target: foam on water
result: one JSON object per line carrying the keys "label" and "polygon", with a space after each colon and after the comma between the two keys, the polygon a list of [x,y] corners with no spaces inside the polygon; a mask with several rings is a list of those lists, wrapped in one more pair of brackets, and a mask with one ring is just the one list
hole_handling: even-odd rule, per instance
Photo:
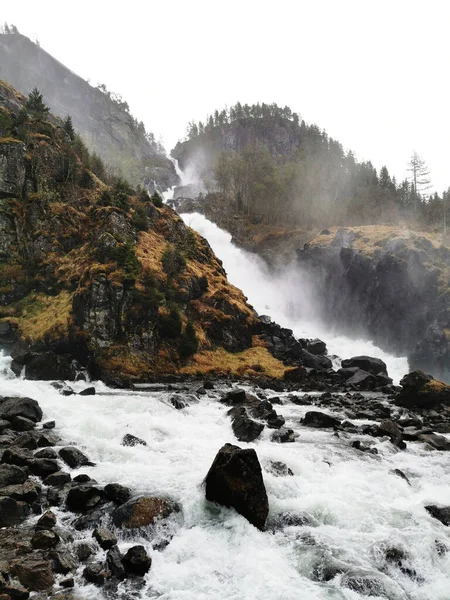
{"label": "foam on water", "polygon": [[[1,394],[34,396],[44,410],[44,418],[56,419],[58,433],[64,441],[76,443],[98,466],[71,472],[86,472],[102,484],[118,481],[141,493],[163,495],[179,501],[183,512],[170,522],[169,531],[175,537],[163,551],[154,551],[147,537],[124,541],[123,550],[133,542],[145,545],[154,562],[140,598],[163,598],[167,600],[243,600],[321,600],[362,598],[359,594],[340,585],[341,574],[326,582],[316,582],[318,572],[332,560],[341,560],[368,573],[383,569],[384,591],[381,597],[393,600],[450,600],[450,554],[438,555],[435,540],[450,546],[449,530],[428,515],[424,508],[427,503],[447,503],[450,496],[450,471],[447,453],[427,452],[421,444],[409,444],[406,452],[398,452],[386,441],[371,439],[380,455],[370,455],[353,450],[345,437],[337,438],[330,432],[301,428],[298,423],[307,408],[289,404],[276,407],[290,425],[301,434],[295,443],[280,445],[270,441],[270,430],[265,429],[259,441],[239,446],[255,448],[261,462],[270,505],[270,519],[282,511],[303,516],[307,525],[261,533],[232,510],[211,505],[205,501],[202,482],[217,451],[225,441],[235,443],[226,409],[216,398],[202,398],[179,412],[170,405],[168,392],[133,392],[113,391],[98,383],[96,397],[62,396],[46,382],[35,382],[12,378],[1,378]],[[417,573],[415,579],[404,575],[397,567],[386,565],[383,557],[385,549],[393,546],[402,548],[410,555],[406,565]],[[291,477],[276,477],[267,470],[269,461],[284,461],[295,474]],[[120,442],[126,432],[145,439],[147,446],[123,447]],[[83,598],[100,598],[100,592],[91,585],[82,590]],[[396,468],[403,469],[412,485],[391,472]],[[156,532],[163,540],[168,531]],[[79,382],[73,385],[78,390],[84,386]]]}
{"label": "foam on water", "polygon": [[231,243],[232,236],[198,213],[180,215],[186,223],[207,239],[215,253],[222,261],[230,282],[242,290],[259,314],[267,314],[276,322],[285,327],[291,328],[296,336],[311,338],[320,337],[326,342],[329,354],[335,354],[343,359],[363,354],[380,358],[386,362],[389,374],[396,384],[408,371],[408,363],[406,358],[393,356],[374,345],[371,341],[362,339],[352,339],[328,327],[322,322],[318,313],[314,289],[306,275],[293,265],[287,267],[284,271],[275,274],[270,272],[265,262],[256,255],[245,251]]}

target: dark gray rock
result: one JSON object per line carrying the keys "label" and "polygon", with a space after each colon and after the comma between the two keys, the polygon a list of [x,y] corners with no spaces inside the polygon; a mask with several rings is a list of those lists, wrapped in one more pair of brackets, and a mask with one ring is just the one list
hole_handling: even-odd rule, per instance
{"label": "dark gray rock", "polygon": [[377,381],[376,377],[372,374],[366,371],[360,369],[351,376],[351,377],[346,380],[346,386],[350,387],[364,390],[368,390],[372,389],[377,386]]}
{"label": "dark gray rock", "polygon": [[128,501],[131,497],[131,490],[127,487],[123,486],[118,483],[112,483],[106,485],[104,489],[107,499],[114,502],[119,505],[123,504]]}
{"label": "dark gray rock", "polygon": [[60,550],[52,550],[49,555],[51,557],[53,564],[53,568],[56,573],[60,573],[65,575],[71,571],[75,572],[78,566],[77,561],[72,553],[68,548],[65,548]]}
{"label": "dark gray rock", "polygon": [[107,550],[111,548],[117,544],[117,538],[109,529],[101,527],[103,528],[96,528],[93,532],[93,536],[97,541],[100,546],[103,550]]}
{"label": "dark gray rock", "polygon": [[15,417],[19,416],[29,419],[35,423],[41,421],[42,417],[42,411],[38,403],[34,400],[26,397],[25,398],[9,397],[0,400],[0,418],[11,421]]}
{"label": "dark gray rock", "polygon": [[305,415],[302,421],[303,425],[316,428],[338,428],[342,422],[340,420],[327,414],[323,413],[319,411],[308,411]]}
{"label": "dark gray rock", "polygon": [[25,483],[16,485],[12,485],[0,488],[0,496],[9,496],[15,500],[26,503],[31,504],[36,501],[40,497],[41,491],[41,486],[37,483],[28,479]]}
{"label": "dark gray rock", "polygon": [[2,456],[1,463],[25,467],[28,466],[33,458],[33,455],[30,450],[18,447],[12,447],[10,448],[6,448]]}
{"label": "dark gray rock", "polygon": [[246,400],[246,395],[244,390],[240,389],[235,389],[226,393],[221,400],[221,402],[227,405],[231,406],[235,406],[235,405],[244,403]]}
{"label": "dark gray rock", "polygon": [[93,563],[86,566],[83,572],[83,575],[87,582],[102,586],[108,578],[108,573],[102,564],[98,563]]}
{"label": "dark gray rock", "polygon": [[143,546],[137,545],[139,546],[134,546],[128,550],[124,557],[123,556],[122,562],[126,572],[137,575],[144,576],[150,569],[152,562],[151,558],[147,554]]}
{"label": "dark gray rock", "polygon": [[51,530],[44,529],[40,529],[35,532],[31,540],[32,548],[38,549],[47,550],[56,546],[59,542],[59,536],[55,531]]}
{"label": "dark gray rock", "polygon": [[56,460],[58,456],[56,452],[53,448],[43,448],[34,453],[34,457],[37,458],[44,458]]}
{"label": "dark gray rock", "polygon": [[109,549],[106,555],[106,563],[110,571],[113,576],[120,580],[124,579],[126,575],[124,567],[122,561],[122,556],[117,546],[113,546],[113,547]]}
{"label": "dark gray rock", "polygon": [[56,516],[52,511],[48,510],[40,517],[36,525],[36,529],[42,529],[47,530],[51,529],[55,526],[57,521]]}
{"label": "dark gray rock", "polygon": [[145,441],[131,434],[127,434],[123,437],[122,444],[124,446],[129,446],[133,447],[139,445],[141,445],[146,446],[147,444]]}
{"label": "dark gray rock", "polygon": [[71,468],[77,468],[81,466],[94,466],[94,463],[90,462],[87,456],[78,449],[74,447],[70,446],[69,447],[65,447],[59,450],[59,455],[64,462]]}
{"label": "dark gray rock", "polygon": [[91,386],[91,387],[86,388],[79,392],[79,395],[86,396],[91,396],[96,394],[96,390],[95,387]]}
{"label": "dark gray rock", "polygon": [[71,478],[70,474],[59,470],[49,475],[44,479],[43,483],[48,486],[63,487],[67,483],[71,482]]}
{"label": "dark gray rock", "polygon": [[179,511],[178,505],[168,499],[150,496],[141,496],[130,500],[115,509],[112,515],[113,524],[117,527],[131,529],[146,527],[153,524],[158,520],[165,519],[173,513]]}
{"label": "dark gray rock", "polygon": [[15,416],[11,421],[11,428],[16,431],[21,432],[30,431],[34,429],[36,425],[35,422],[30,419],[20,416]]}
{"label": "dark gray rock", "polygon": [[6,464],[2,464],[0,467],[0,487],[3,487],[11,485],[23,484],[26,480],[28,476],[28,469],[20,466]]}
{"label": "dark gray rock", "polygon": [[435,449],[441,451],[446,451],[450,450],[450,441],[446,437],[432,433],[427,434],[420,434],[418,437],[419,441],[426,443],[433,447]]}
{"label": "dark gray rock", "polygon": [[13,498],[4,496],[6,497],[0,497],[0,527],[9,527],[17,525],[29,515],[30,511],[29,505],[25,502],[14,500]]}
{"label": "dark gray rock", "polygon": [[55,428],[56,424],[54,420],[53,420],[45,422],[42,426],[44,428],[42,429],[46,429],[50,430]]}
{"label": "dark gray rock", "polygon": [[314,355],[322,355],[326,354],[327,350],[326,343],[321,340],[316,338],[308,341],[307,346],[306,348],[308,352]]}
{"label": "dark gray rock", "polygon": [[228,411],[232,419],[232,426],[233,432],[239,441],[248,442],[254,441],[261,433],[264,428],[264,424],[256,422],[248,417],[246,409],[242,406],[237,406]]}
{"label": "dark gray rock", "polygon": [[222,505],[232,507],[259,529],[264,529],[269,507],[260,465],[256,452],[252,449],[243,449],[230,444],[225,444],[218,452],[205,479],[205,489],[206,497],[209,501],[216,502]]}
{"label": "dark gray rock", "polygon": [[438,520],[445,525],[448,526],[450,525],[450,506],[446,507],[439,507],[435,505],[429,505],[424,507],[434,518]]}
{"label": "dark gray rock", "polygon": [[84,512],[96,507],[105,501],[105,495],[104,491],[94,486],[86,484],[82,485],[78,485],[71,488],[68,493],[66,500],[66,507],[73,512]]}
{"label": "dark gray rock", "polygon": [[378,358],[362,355],[360,356],[356,356],[342,361],[342,367],[345,368],[357,367],[373,375],[377,375],[382,374],[387,375],[387,367],[385,362]]}
{"label": "dark gray rock", "polygon": [[293,476],[294,474],[292,470],[284,463],[280,461],[269,461],[268,465],[268,469],[273,475],[277,477],[282,476]]}
{"label": "dark gray rock", "polygon": [[283,427],[273,433],[271,437],[271,441],[278,443],[290,443],[295,442],[296,437],[294,431],[291,429]]}
{"label": "dark gray rock", "polygon": [[29,467],[31,472],[35,475],[44,478],[53,473],[59,472],[59,466],[56,460],[41,458],[33,458],[29,463]]}
{"label": "dark gray rock", "polygon": [[43,591],[51,589],[55,582],[53,574],[51,569],[51,565],[49,561],[40,559],[36,559],[32,557],[28,557],[14,564],[11,569],[11,575],[19,580],[22,585],[32,591]]}

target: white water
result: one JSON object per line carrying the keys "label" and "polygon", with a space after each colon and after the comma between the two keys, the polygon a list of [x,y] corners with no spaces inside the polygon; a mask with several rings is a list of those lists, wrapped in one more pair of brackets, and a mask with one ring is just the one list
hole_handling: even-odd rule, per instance
{"label": "white water", "polygon": [[222,261],[230,282],[242,289],[257,312],[271,316],[274,321],[285,327],[292,329],[296,337],[321,338],[326,342],[329,354],[334,354],[343,359],[358,355],[367,355],[380,358],[386,362],[389,374],[396,384],[409,370],[406,357],[396,357],[375,346],[371,341],[360,339],[353,339],[326,328],[319,318],[316,309],[315,292],[307,278],[299,269],[292,265],[276,275],[270,273],[265,262],[256,255],[242,250],[231,243],[231,235],[218,227],[201,214],[180,214],[186,223],[207,239],[215,253]]}
{"label": "white water", "polygon": [[[359,600],[364,596],[341,586],[341,574],[325,584],[314,580],[314,570],[334,558],[371,573],[384,568],[382,598],[393,600],[450,600],[450,554],[438,556],[434,540],[450,544],[449,530],[425,512],[426,503],[447,503],[450,496],[450,471],[447,453],[427,452],[421,444],[408,444],[408,451],[397,452],[388,441],[370,439],[380,452],[378,456],[361,453],[351,448],[345,436],[338,439],[332,433],[302,428],[297,422],[307,409],[289,404],[275,407],[301,435],[295,443],[281,445],[270,442],[268,429],[256,443],[239,445],[255,448],[261,461],[272,516],[284,510],[310,517],[311,525],[285,528],[274,533],[258,531],[232,509],[221,509],[205,502],[201,483],[218,449],[226,442],[235,442],[225,408],[215,399],[203,398],[179,412],[170,407],[168,393],[110,391],[98,382],[96,397],[62,396],[47,383],[16,379],[8,369],[9,360],[0,355],[1,395],[25,395],[35,398],[44,410],[44,418],[56,419],[58,433],[64,441],[76,443],[98,466],[71,472],[85,472],[102,484],[118,481],[138,492],[168,496],[182,504],[182,517],[172,521],[169,529],[174,538],[163,551],[154,551],[149,539],[118,540],[122,552],[134,543],[143,543],[154,561],[140,595],[140,599],[189,600]],[[417,580],[402,574],[397,567],[384,565],[383,552],[389,545],[403,548],[410,556],[407,566],[417,572]],[[269,460],[282,460],[294,471],[294,477],[275,477],[266,470]],[[79,575],[77,586],[81,598],[101,599],[101,592],[93,586],[83,586]],[[119,443],[126,432],[144,438],[148,446],[124,447]],[[411,486],[390,471],[395,468],[401,468],[411,480]],[[155,541],[160,541],[165,532],[155,533]],[[75,387],[78,391],[84,385],[76,382]]]}

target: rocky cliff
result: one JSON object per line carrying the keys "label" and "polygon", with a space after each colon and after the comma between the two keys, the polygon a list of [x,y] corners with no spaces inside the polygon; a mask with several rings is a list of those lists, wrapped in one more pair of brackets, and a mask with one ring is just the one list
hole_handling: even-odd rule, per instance
{"label": "rocky cliff", "polygon": [[71,115],[75,127],[90,150],[95,152],[109,165],[118,168],[132,185],[145,184],[151,189],[155,182],[162,191],[176,184],[178,179],[172,163],[161,151],[156,143],[145,133],[145,129],[129,113],[121,102],[115,102],[109,95],[94,87],[74,73],[29,39],[19,33],[12,34],[0,34],[0,77],[22,93],[27,95],[35,86],[39,89],[54,114],[63,117]]}
{"label": "rocky cliff", "polygon": [[442,242],[441,235],[427,231],[413,231],[397,226],[367,226],[347,228],[329,228],[313,239],[297,252],[298,264],[309,271],[314,276],[317,287],[317,299],[327,320],[345,327],[352,332],[362,332],[384,348],[408,356],[411,368],[420,368],[450,382],[450,247]]}
{"label": "rocky cliff", "polygon": [[89,170],[89,154],[77,137],[70,137],[60,120],[46,112],[45,106],[34,105],[4,82],[0,82],[0,343],[12,347],[15,370],[25,369],[29,378],[74,378],[78,368],[87,367],[93,375],[112,381],[118,378],[146,380],[157,375],[177,372],[204,373],[208,371],[283,375],[283,363],[273,357],[260,337],[261,323],[241,292],[228,283],[225,272],[206,241],[187,227],[172,210],[142,190],[134,190],[122,178],[114,178],[108,186]]}

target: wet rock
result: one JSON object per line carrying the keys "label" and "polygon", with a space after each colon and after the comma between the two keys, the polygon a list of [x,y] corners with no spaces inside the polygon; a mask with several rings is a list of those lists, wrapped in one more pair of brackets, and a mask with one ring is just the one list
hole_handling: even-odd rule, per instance
{"label": "wet rock", "polygon": [[303,425],[316,428],[335,428],[339,427],[341,423],[338,419],[327,414],[323,413],[319,411],[308,411],[305,415],[302,421]]}
{"label": "wet rock", "polygon": [[41,434],[38,439],[37,442],[37,446],[41,448],[51,447],[57,445],[60,440],[58,436],[52,432],[52,433],[48,432],[44,432],[46,433]]}
{"label": "wet rock", "polygon": [[124,567],[122,561],[122,556],[117,546],[113,546],[113,547],[109,549],[106,555],[106,563],[110,571],[113,576],[120,580],[124,579],[126,575]]}
{"label": "wet rock", "polygon": [[341,581],[341,586],[348,588],[364,596],[377,596],[386,597],[384,584],[378,575],[374,573],[368,573],[363,570],[355,570],[343,574]]}
{"label": "wet rock", "polygon": [[356,356],[349,359],[342,360],[342,368],[349,368],[356,367],[373,375],[377,375],[382,374],[387,375],[387,367],[385,362],[378,358],[363,355],[359,356]]}
{"label": "wet rock", "polygon": [[82,484],[90,482],[94,483],[98,483],[86,474],[79,474],[73,478],[73,482],[78,484]]}
{"label": "wet rock", "polygon": [[74,545],[74,550],[75,554],[79,561],[84,562],[90,558],[94,553],[96,551],[93,543],[85,541],[81,541]]}
{"label": "wet rock", "polygon": [[26,467],[31,463],[29,462],[33,459],[33,455],[29,449],[11,447],[5,450],[2,456],[1,463],[6,464]]}
{"label": "wet rock", "polygon": [[112,503],[104,503],[102,502],[92,509],[89,509],[86,513],[75,519],[72,523],[73,528],[78,531],[82,531],[87,529],[91,530],[102,525],[106,517],[108,520],[115,507]]}
{"label": "wet rock", "polygon": [[0,527],[10,527],[16,525],[26,518],[29,515],[30,509],[28,504],[24,502],[15,500],[10,497],[0,497]]}
{"label": "wet rock", "polygon": [[284,380],[289,382],[296,383],[303,383],[308,376],[308,371],[303,366],[299,366],[294,368],[286,369],[283,376]]}
{"label": "wet rock", "polygon": [[403,439],[403,433],[399,426],[392,421],[388,419],[383,419],[380,423],[379,428],[382,434],[390,436],[391,443],[400,449],[405,449],[406,445]]}
{"label": "wet rock", "polygon": [[267,427],[271,429],[279,429],[285,425],[285,421],[284,417],[275,413],[275,416],[272,416],[267,419]]}
{"label": "wet rock", "polygon": [[37,445],[37,441],[34,432],[32,433],[28,432],[24,432],[17,437],[14,441],[14,445],[19,447],[24,448],[31,450],[35,450],[38,446]]}
{"label": "wet rock", "polygon": [[398,405],[408,408],[427,408],[434,407],[440,404],[446,405],[450,404],[450,386],[442,382],[435,380],[432,376],[418,370],[405,375],[400,382],[403,390],[396,396],[395,401]]}
{"label": "wet rock", "polygon": [[123,437],[122,444],[124,446],[129,446],[133,447],[139,445],[141,445],[146,446],[147,444],[145,441],[131,434],[127,434]]}
{"label": "wet rock", "polygon": [[31,504],[36,501],[39,497],[41,493],[41,486],[35,482],[28,480],[23,484],[7,486],[3,488],[0,488],[0,496],[9,496],[15,500]]}
{"label": "wet rock", "polygon": [[53,568],[56,573],[66,574],[77,569],[78,565],[77,561],[73,555],[69,550],[65,549],[63,550],[55,550],[51,551],[50,556],[53,562]]}
{"label": "wet rock", "polygon": [[19,416],[15,416],[11,421],[11,428],[15,431],[21,432],[30,431],[34,429],[36,425],[34,421],[25,417]]}
{"label": "wet rock", "polygon": [[179,510],[176,504],[164,498],[142,496],[128,501],[115,509],[112,515],[113,522],[116,527],[131,529],[145,527],[151,525],[158,519],[162,519],[166,518],[175,511]]}
{"label": "wet rock", "polygon": [[28,469],[24,467],[8,464],[0,464],[0,487],[5,487],[11,485],[23,484],[26,480],[28,476]]}
{"label": "wet rock", "polygon": [[296,437],[294,430],[283,427],[273,433],[271,437],[271,441],[278,443],[291,443],[295,441]]}
{"label": "wet rock", "polygon": [[366,452],[372,454],[378,454],[378,450],[375,448],[367,446],[363,444],[362,444],[360,440],[356,440],[352,442],[351,446],[356,449],[362,452]]}
{"label": "wet rock", "polygon": [[281,529],[285,527],[302,527],[306,526],[313,527],[318,525],[318,522],[310,515],[304,514],[300,514],[293,512],[287,512],[277,514],[270,518],[270,522],[267,527],[273,530]]}
{"label": "wet rock", "polygon": [[45,422],[42,426],[44,430],[45,429],[50,430],[55,428],[56,424],[54,420],[53,420]]}
{"label": "wet rock", "polygon": [[246,409],[242,406],[237,406],[228,411],[232,419],[232,426],[233,432],[239,441],[248,442],[254,441],[261,433],[264,428],[264,424],[256,422],[248,417]]}
{"label": "wet rock", "polygon": [[175,395],[170,398],[170,402],[175,409],[178,410],[184,409],[188,404],[178,396],[176,395]]}
{"label": "wet rock", "polygon": [[435,505],[429,505],[424,507],[434,518],[438,520],[445,525],[448,526],[450,525],[450,507],[439,507]]}
{"label": "wet rock", "polygon": [[49,506],[60,506],[62,501],[62,498],[60,492],[56,489],[50,487],[50,488],[47,489],[47,502]]}
{"label": "wet rock", "polygon": [[293,476],[294,474],[292,470],[284,463],[280,461],[269,461],[268,465],[268,469],[273,475],[277,477],[284,476]]}
{"label": "wet rock", "polygon": [[326,354],[327,350],[326,343],[321,340],[316,338],[308,341],[307,346],[306,348],[308,352],[314,355],[322,355]]}
{"label": "wet rock", "polygon": [[41,516],[37,522],[36,527],[36,529],[42,529],[47,530],[51,529],[55,526],[57,521],[56,516],[52,511],[48,510]]}
{"label": "wet rock", "polygon": [[37,458],[44,458],[57,460],[57,455],[56,451],[52,448],[43,448],[34,453],[34,457]]}
{"label": "wet rock", "polygon": [[203,384],[203,388],[206,390],[211,390],[215,387],[213,382],[208,380],[206,380]]}
{"label": "wet rock", "polygon": [[65,447],[59,450],[59,455],[64,462],[71,468],[75,469],[81,466],[95,466],[94,463],[90,462],[87,456],[78,449],[74,447],[68,446],[70,447]]}
{"label": "wet rock", "polygon": [[138,545],[133,547],[129,549],[123,558],[122,562],[126,572],[140,576],[144,576],[150,569],[152,562],[151,558],[147,554],[143,546]]}
{"label": "wet rock", "polygon": [[73,512],[84,512],[96,507],[105,500],[105,493],[97,487],[86,484],[84,485],[78,485],[71,488],[68,493],[66,500],[66,507]]}
{"label": "wet rock", "polygon": [[73,363],[73,357],[70,355],[57,355],[51,351],[39,353],[32,353],[25,367],[25,375],[26,379],[35,380],[75,380],[77,368]]}
{"label": "wet rock", "polygon": [[375,376],[370,373],[360,369],[350,377],[350,378],[346,380],[346,386],[366,390],[373,389],[377,384],[377,380]]}
{"label": "wet rock", "polygon": [[205,479],[205,489],[206,497],[209,501],[216,502],[222,505],[232,507],[260,530],[264,528],[268,513],[268,501],[258,457],[253,449],[243,449],[230,444],[225,444],[218,452]]}
{"label": "wet rock", "polygon": [[131,490],[127,487],[123,486],[118,483],[112,483],[106,485],[104,489],[107,499],[119,505],[123,504],[128,501],[131,497]]}
{"label": "wet rock", "polygon": [[59,470],[49,475],[44,479],[43,483],[48,486],[63,487],[67,483],[71,482],[71,477],[69,473]]}
{"label": "wet rock", "polygon": [[35,423],[41,421],[43,413],[39,405],[35,400],[25,397],[26,398],[9,397],[0,399],[0,418],[11,421],[15,417],[23,417],[29,419]]}
{"label": "wet rock", "polygon": [[96,390],[95,387],[91,386],[91,387],[86,388],[79,392],[79,395],[84,396],[91,396],[96,394]]}
{"label": "wet rock", "polygon": [[38,549],[47,550],[57,545],[59,541],[59,537],[57,533],[51,530],[44,529],[36,531],[31,540],[32,548]]}
{"label": "wet rock", "polygon": [[5,600],[26,600],[30,597],[30,592],[23,586],[19,583],[14,581],[9,581],[2,585],[1,589],[1,593],[5,596]]}
{"label": "wet rock", "polygon": [[309,352],[309,351],[304,349],[301,351],[301,355],[300,359],[305,366],[321,371],[322,370],[327,370],[332,368],[332,361],[328,358],[324,356],[318,356]]}
{"label": "wet rock", "polygon": [[37,476],[44,478],[53,473],[59,472],[59,466],[56,460],[41,458],[33,458],[29,463],[29,468],[32,473]]}
{"label": "wet rock", "polygon": [[399,469],[393,469],[392,473],[393,473],[403,479],[409,484],[407,485],[411,485],[411,484],[408,478],[405,474],[404,472]]}
{"label": "wet rock", "polygon": [[84,577],[88,583],[92,583],[100,586],[103,585],[108,577],[108,573],[102,564],[98,563],[92,563],[85,568],[83,572]]}
{"label": "wet rock", "polygon": [[450,451],[450,440],[443,436],[432,433],[427,434],[420,434],[417,439],[422,442],[426,443],[431,446],[435,449],[441,451]]}
{"label": "wet rock", "polygon": [[10,422],[6,420],[0,419],[0,433],[3,433],[5,430],[10,428],[11,426]]}
{"label": "wet rock", "polygon": [[60,586],[65,589],[73,588],[75,584],[74,582],[74,578],[73,577],[69,577],[64,579],[59,582]]}
{"label": "wet rock", "polygon": [[93,536],[97,541],[100,546],[103,550],[107,550],[111,548],[117,544],[117,539],[115,535],[107,528],[96,528],[93,532]]}
{"label": "wet rock", "polygon": [[238,405],[246,402],[246,394],[244,390],[240,389],[235,389],[226,393],[221,400],[221,402],[227,405],[232,406]]}

